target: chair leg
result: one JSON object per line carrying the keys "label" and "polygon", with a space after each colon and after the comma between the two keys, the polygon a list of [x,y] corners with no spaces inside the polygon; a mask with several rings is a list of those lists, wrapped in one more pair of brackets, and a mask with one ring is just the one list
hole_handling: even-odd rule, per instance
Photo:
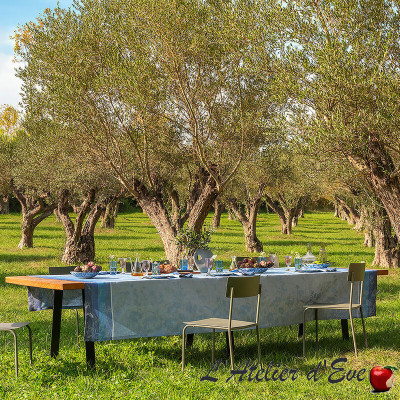
{"label": "chair leg", "polygon": [[14,347],[15,365],[15,371],[16,379],[18,376],[18,347],[17,336],[14,330],[10,330],[14,337]]}
{"label": "chair leg", "polygon": [[29,341],[30,358],[30,365],[34,364],[33,363],[32,350],[32,332],[30,327],[28,326],[30,325],[26,325],[27,329],[28,327]]}
{"label": "chair leg", "polygon": [[233,370],[234,368],[233,354],[232,337],[232,333],[230,329],[228,331],[229,346],[230,350],[231,369]]}
{"label": "chair leg", "polygon": [[215,329],[213,329],[212,336],[212,365],[214,365],[215,359]]}
{"label": "chair leg", "polygon": [[259,367],[262,368],[261,357],[260,339],[259,334],[259,329],[257,325],[256,328],[257,341],[258,347],[258,357]]}
{"label": "chair leg", "polygon": [[305,309],[303,313],[303,346],[303,357],[307,356],[306,355],[306,322],[306,313],[307,309]]}
{"label": "chair leg", "polygon": [[352,310],[349,310],[350,318],[351,327],[353,339],[354,348],[355,352],[355,356],[358,357],[357,352],[357,347],[355,335],[354,328],[352,313]]}
{"label": "chair leg", "polygon": [[183,329],[182,338],[182,372],[184,371],[185,361],[185,342],[186,336],[185,334],[187,327],[186,325]]}
{"label": "chair leg", "polygon": [[318,309],[315,309],[315,313],[316,329],[316,344],[318,348]]}
{"label": "chair leg", "polygon": [[365,323],[363,316],[362,307],[360,307],[360,311],[362,323],[364,336],[365,343],[365,347],[368,348],[367,338],[366,334]]}
{"label": "chair leg", "polygon": [[78,347],[80,343],[79,338],[79,316],[78,309],[75,309],[76,313],[76,331],[77,341]]}

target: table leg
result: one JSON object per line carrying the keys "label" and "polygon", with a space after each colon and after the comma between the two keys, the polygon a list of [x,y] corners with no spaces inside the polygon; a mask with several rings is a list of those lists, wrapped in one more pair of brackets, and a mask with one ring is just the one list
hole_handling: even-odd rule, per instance
{"label": "table leg", "polygon": [[301,338],[303,336],[304,326],[303,328],[303,323],[299,323],[301,324],[298,324],[298,338]]}
{"label": "table leg", "polygon": [[[95,349],[94,342],[92,341],[85,341],[86,360],[87,368],[90,369],[95,369]],[[85,303],[85,292],[83,288],[82,291],[82,297],[83,311],[84,327],[86,326],[86,322]]]}
{"label": "table leg", "polygon": [[341,319],[342,335],[343,340],[349,340],[349,336],[348,321],[347,319]]}
{"label": "table leg", "polygon": [[63,290],[54,290],[53,314],[52,323],[51,340],[51,344],[50,353],[51,357],[56,357],[59,352],[60,333],[61,325],[62,304],[63,294]]}
{"label": "table leg", "polygon": [[188,334],[187,333],[186,343],[186,347],[189,348],[193,346],[194,336],[194,334],[192,333]]}

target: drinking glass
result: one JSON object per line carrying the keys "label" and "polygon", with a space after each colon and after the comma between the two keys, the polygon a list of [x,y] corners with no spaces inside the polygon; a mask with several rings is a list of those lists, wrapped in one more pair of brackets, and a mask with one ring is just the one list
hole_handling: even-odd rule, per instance
{"label": "drinking glass", "polygon": [[290,255],[286,255],[285,258],[285,262],[288,269],[289,269],[290,265],[291,267],[292,260],[292,256]]}
{"label": "drinking glass", "polygon": [[187,270],[188,268],[188,259],[181,259],[181,270]]}
{"label": "drinking glass", "polygon": [[153,262],[152,265],[152,275],[160,275],[160,263],[158,262]]}
{"label": "drinking glass", "polygon": [[205,258],[205,265],[207,269],[207,274],[210,275],[210,272],[213,266],[213,259],[211,258]]}
{"label": "drinking glass", "polygon": [[216,260],[215,263],[215,271],[218,273],[222,273],[223,271],[223,261],[221,260]]}
{"label": "drinking glass", "polygon": [[150,268],[150,261],[148,260],[143,260],[142,263],[142,271],[143,271],[145,276],[147,276]]}
{"label": "drinking glass", "polygon": [[117,261],[115,256],[114,255],[110,255],[109,258],[109,265],[110,275],[116,275],[117,273]]}
{"label": "drinking glass", "polygon": [[188,266],[190,270],[193,270],[195,263],[194,256],[188,256]]}
{"label": "drinking glass", "polygon": [[126,268],[127,258],[119,258],[119,261],[122,274],[125,274],[126,272]]}

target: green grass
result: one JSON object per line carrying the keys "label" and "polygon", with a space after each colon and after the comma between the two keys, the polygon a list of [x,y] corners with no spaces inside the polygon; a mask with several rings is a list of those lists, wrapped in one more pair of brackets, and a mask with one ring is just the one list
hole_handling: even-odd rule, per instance
{"label": "green grass", "polygon": [[[20,235],[20,215],[0,216],[0,321],[31,321],[34,334],[34,365],[29,368],[27,337],[20,331],[20,376],[15,380],[14,373],[12,335],[7,333],[0,333],[0,399],[92,399],[264,399],[272,397],[279,399],[307,399],[400,398],[400,384],[387,393],[379,396],[370,393],[371,389],[368,379],[369,370],[375,365],[398,365],[400,337],[400,274],[394,270],[389,277],[379,277],[378,284],[377,317],[366,319],[369,349],[364,349],[360,324],[356,321],[357,340],[360,348],[358,360],[354,355],[351,341],[342,341],[339,321],[322,321],[320,325],[320,345],[318,350],[310,345],[307,360],[301,359],[302,349],[295,327],[261,329],[262,354],[264,366],[272,361],[281,368],[298,369],[299,375],[296,381],[274,382],[224,381],[230,376],[229,369],[224,367],[212,375],[219,379],[216,383],[199,381],[210,369],[211,351],[211,339],[209,334],[196,335],[194,347],[187,352],[187,368],[182,375],[180,367],[180,340],[178,336],[96,343],[97,368],[95,372],[86,371],[84,347],[76,345],[74,312],[68,310],[63,313],[60,354],[56,360],[49,358],[51,311],[28,313],[26,288],[3,283],[5,276],[46,273],[48,266],[58,266],[65,237],[61,226],[51,217],[36,228],[34,242],[35,248],[21,251],[16,248]],[[279,254],[282,265],[285,253],[298,251],[304,254],[307,242],[312,242],[314,254],[318,252],[321,241],[327,244],[328,257],[340,266],[345,266],[352,260],[358,261],[365,260],[369,266],[373,259],[373,250],[362,247],[363,235],[351,229],[347,223],[333,217],[332,213],[307,213],[291,236],[281,236],[279,221],[275,215],[262,213],[259,218],[258,233],[266,252]],[[160,239],[147,217],[141,212],[118,215],[116,230],[98,229],[96,233],[97,260],[104,263],[110,254],[134,256],[138,251],[141,258],[163,258],[164,254]],[[238,222],[230,220],[223,214],[221,228],[213,235],[212,248],[229,266],[230,255],[245,255],[242,229]],[[366,369],[366,378],[361,382],[354,381],[328,384],[329,364],[338,357],[347,357],[346,371]],[[251,333],[243,332],[235,336],[235,361],[237,366],[256,354],[256,343]],[[306,380],[306,373],[326,359],[328,367],[321,372],[316,382]],[[217,357],[225,358],[225,339],[222,335],[217,338]]]}

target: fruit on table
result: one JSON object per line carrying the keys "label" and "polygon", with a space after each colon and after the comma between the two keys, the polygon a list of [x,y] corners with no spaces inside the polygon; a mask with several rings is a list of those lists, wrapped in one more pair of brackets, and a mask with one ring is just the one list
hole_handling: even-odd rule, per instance
{"label": "fruit on table", "polygon": [[380,366],[376,366],[371,369],[370,374],[370,382],[373,387],[376,391],[382,392],[387,391],[393,386],[394,377],[392,369],[393,370],[397,368],[389,366],[384,367]]}
{"label": "fruit on table", "polygon": [[177,271],[177,268],[170,264],[161,264],[160,267],[160,273],[166,273],[164,274],[171,273]]}
{"label": "fruit on table", "polygon": [[253,258],[245,258],[241,261],[238,261],[237,264],[238,268],[270,268],[274,266],[273,262],[269,261],[265,261],[257,262],[257,260]]}
{"label": "fruit on table", "polygon": [[95,272],[100,272],[102,269],[102,267],[98,265],[95,265],[93,261],[89,262],[86,265],[82,266],[78,266],[74,268],[74,272],[82,272],[86,273]]}

